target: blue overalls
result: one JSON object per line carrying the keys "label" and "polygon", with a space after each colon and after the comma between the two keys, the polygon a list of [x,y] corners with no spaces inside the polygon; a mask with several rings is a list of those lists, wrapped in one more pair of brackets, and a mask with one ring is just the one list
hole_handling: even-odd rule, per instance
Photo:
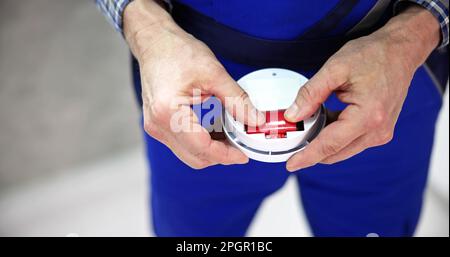
{"label": "blue overalls", "polygon": [[[144,133],[151,175],[150,183],[151,205],[154,230],[157,236],[244,236],[247,228],[264,198],[282,187],[290,175],[296,176],[304,209],[314,236],[365,236],[370,233],[376,233],[381,236],[412,236],[420,213],[433,141],[436,119],[442,103],[441,94],[422,66],[415,75],[396,127],[394,139],[386,145],[369,149],[345,161],[331,165],[317,165],[291,174],[286,171],[284,163],[264,163],[251,160],[248,164],[227,166],[218,165],[199,171],[193,170],[184,164],[165,146]],[[315,1],[291,0],[182,0],[181,2],[229,27],[251,36],[274,40],[288,40],[302,34],[329,13],[338,4],[339,0]],[[329,35],[342,33],[353,27],[373,6],[376,1],[368,0],[358,2],[328,33]],[[220,60],[231,76],[236,80],[248,73],[260,68],[244,64],[239,64],[218,56]],[[332,96],[326,103],[327,108],[336,110],[345,107]],[[140,89],[139,72],[134,62],[135,87]],[[307,76],[313,75],[316,70],[296,70]]]}

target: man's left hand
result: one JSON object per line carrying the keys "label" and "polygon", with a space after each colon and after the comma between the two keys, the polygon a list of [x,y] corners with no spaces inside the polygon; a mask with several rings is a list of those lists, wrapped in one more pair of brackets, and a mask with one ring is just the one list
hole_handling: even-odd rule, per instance
{"label": "man's left hand", "polygon": [[394,129],[408,91],[413,76],[417,68],[422,64],[433,49],[438,45],[440,37],[439,30],[439,24],[432,14],[422,8],[413,6],[390,20],[384,27],[370,35],[349,42],[330,58],[318,72],[301,89],[294,104],[286,111],[285,115],[287,120],[295,122],[302,120],[312,115],[328,97],[333,91],[339,100],[349,105],[338,115],[336,121],[330,123],[307,147],[290,158],[286,166],[289,171],[293,171],[311,166],[319,163],[330,164],[344,160],[359,153],[368,148],[388,143],[393,137]]}

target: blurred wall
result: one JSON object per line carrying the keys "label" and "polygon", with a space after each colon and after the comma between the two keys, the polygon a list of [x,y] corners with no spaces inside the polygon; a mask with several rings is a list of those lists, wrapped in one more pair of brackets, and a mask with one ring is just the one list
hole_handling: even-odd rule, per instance
{"label": "blurred wall", "polygon": [[447,90],[444,97],[444,104],[439,116],[436,130],[432,157],[430,167],[430,171],[428,183],[430,187],[430,189],[443,199],[446,204],[447,212],[448,214],[449,190],[449,121],[449,86],[447,83]]}
{"label": "blurred wall", "polygon": [[30,179],[43,178],[65,168],[92,160],[139,144],[140,140],[139,119],[137,106],[134,101],[129,74],[129,53],[126,45],[120,35],[115,32],[95,6],[94,1],[86,0],[0,0],[0,189]]}

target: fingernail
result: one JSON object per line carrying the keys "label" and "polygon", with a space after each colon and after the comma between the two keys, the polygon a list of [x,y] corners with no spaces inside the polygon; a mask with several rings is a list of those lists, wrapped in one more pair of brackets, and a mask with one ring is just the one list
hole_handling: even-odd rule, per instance
{"label": "fingernail", "polygon": [[296,103],[294,103],[285,111],[284,115],[286,119],[291,120],[295,120],[299,111],[299,108]]}

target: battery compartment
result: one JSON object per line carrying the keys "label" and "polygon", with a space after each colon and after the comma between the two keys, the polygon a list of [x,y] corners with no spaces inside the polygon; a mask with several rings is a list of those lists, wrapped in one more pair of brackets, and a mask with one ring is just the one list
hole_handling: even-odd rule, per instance
{"label": "battery compartment", "polygon": [[246,125],[244,127],[246,133],[250,135],[259,134],[264,134],[265,138],[268,139],[282,138],[286,138],[288,132],[304,131],[304,122],[300,121],[296,123],[289,122],[284,118],[284,114],[285,110],[276,110],[274,111],[266,111],[265,114],[266,121],[263,125],[254,127]]}

